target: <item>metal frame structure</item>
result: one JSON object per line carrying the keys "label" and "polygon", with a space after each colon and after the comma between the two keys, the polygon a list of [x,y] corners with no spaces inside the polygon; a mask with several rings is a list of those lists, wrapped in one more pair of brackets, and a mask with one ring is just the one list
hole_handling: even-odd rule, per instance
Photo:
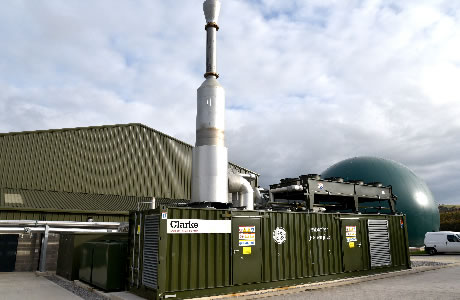
{"label": "metal frame structure", "polygon": [[[275,207],[277,202],[291,203],[302,202],[302,207],[310,211],[314,211],[314,209],[319,207],[323,208],[328,212],[349,212],[358,213],[369,208],[389,214],[396,214],[395,204],[397,197],[393,195],[391,186],[383,186],[379,183],[369,184],[365,184],[361,181],[345,182],[340,178],[321,179],[320,175],[312,174],[309,175],[302,175],[297,178],[289,178],[283,179],[277,184],[270,185],[270,203]],[[362,203],[378,203],[379,205],[370,207],[362,205]],[[386,203],[380,206],[380,202]]]}

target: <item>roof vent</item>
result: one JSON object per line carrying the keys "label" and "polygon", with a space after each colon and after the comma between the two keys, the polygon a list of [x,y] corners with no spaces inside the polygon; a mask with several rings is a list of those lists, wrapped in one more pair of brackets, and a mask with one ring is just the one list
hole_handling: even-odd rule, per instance
{"label": "roof vent", "polygon": [[5,193],[5,204],[24,204],[22,196],[19,194],[9,194]]}

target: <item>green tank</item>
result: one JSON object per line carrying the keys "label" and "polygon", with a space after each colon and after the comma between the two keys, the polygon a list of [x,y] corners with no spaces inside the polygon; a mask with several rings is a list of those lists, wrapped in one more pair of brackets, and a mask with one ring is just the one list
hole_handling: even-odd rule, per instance
{"label": "green tank", "polygon": [[367,183],[376,182],[380,182],[385,185],[391,185],[393,188],[393,192],[398,198],[396,202],[396,210],[407,215],[407,221],[409,240],[409,246],[414,247],[423,246],[425,233],[433,231],[439,231],[440,223],[440,217],[437,205],[431,192],[426,183],[407,167],[401,164],[391,160],[373,157],[354,157],[337,163],[325,170],[321,175],[323,179],[331,177],[341,177],[346,181],[361,180]]}

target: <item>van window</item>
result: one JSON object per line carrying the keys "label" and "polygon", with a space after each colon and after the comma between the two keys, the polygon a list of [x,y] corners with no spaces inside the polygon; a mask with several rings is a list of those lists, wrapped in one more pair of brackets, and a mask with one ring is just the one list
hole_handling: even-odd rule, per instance
{"label": "van window", "polygon": [[454,240],[454,235],[447,235],[447,240],[450,242],[456,242],[456,237]]}

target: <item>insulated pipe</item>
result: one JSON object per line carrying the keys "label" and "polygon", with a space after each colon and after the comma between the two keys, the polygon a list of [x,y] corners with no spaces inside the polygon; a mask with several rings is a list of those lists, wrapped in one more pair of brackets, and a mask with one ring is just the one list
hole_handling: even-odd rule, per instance
{"label": "insulated pipe", "polygon": [[240,173],[241,176],[249,181],[255,180],[256,179],[256,175],[254,174],[248,174]]}
{"label": "insulated pipe", "polygon": [[84,227],[117,227],[121,224],[118,222],[84,222],[62,221],[49,221],[27,220],[0,220],[0,226],[5,225],[18,225],[41,226],[47,225],[52,226],[63,226]]}
{"label": "insulated pipe", "polygon": [[302,191],[303,189],[304,188],[300,185],[292,185],[290,186],[282,187],[269,190],[270,202],[274,202],[274,196],[273,194],[277,193],[295,191]]}
{"label": "insulated pipe", "polygon": [[262,198],[259,188],[255,187],[254,188],[254,203],[261,204],[262,202]]}
{"label": "insulated pipe", "polygon": [[228,173],[228,191],[231,193],[237,193],[241,196],[240,201],[240,205],[245,207],[249,210],[253,210],[254,206],[253,189],[251,185],[246,179],[239,175],[232,173]]}
{"label": "insulated pipe", "polygon": [[[54,232],[59,233],[63,232],[78,233],[117,233],[118,231],[111,229],[93,229],[71,228],[59,228],[49,227],[49,232]],[[46,227],[0,227],[0,233],[41,233],[46,231]]]}

